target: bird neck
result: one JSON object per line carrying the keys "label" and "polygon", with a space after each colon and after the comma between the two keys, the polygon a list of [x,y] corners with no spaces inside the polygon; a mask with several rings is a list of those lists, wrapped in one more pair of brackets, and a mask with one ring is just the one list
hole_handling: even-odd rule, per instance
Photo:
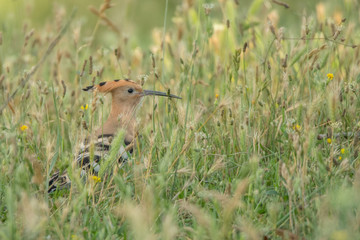
{"label": "bird neck", "polygon": [[135,111],[134,107],[130,107],[125,105],[122,106],[113,102],[112,105],[111,111],[108,118],[103,125],[99,127],[99,128],[96,132],[96,136],[104,135],[106,134],[110,134],[115,135],[120,130],[118,129],[122,129],[126,130],[125,141],[130,142],[132,141],[134,136],[135,120]]}

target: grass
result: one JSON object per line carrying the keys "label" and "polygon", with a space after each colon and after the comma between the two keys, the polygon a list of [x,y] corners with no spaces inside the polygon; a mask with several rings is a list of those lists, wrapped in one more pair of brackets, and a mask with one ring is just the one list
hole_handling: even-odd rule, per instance
{"label": "grass", "polygon": [[[134,9],[138,3],[126,1],[114,6],[105,1],[101,6],[86,2],[72,3],[68,1],[54,3],[36,15],[38,2],[1,3],[8,13],[1,16],[3,22],[0,28],[0,97],[5,108],[1,111],[0,154],[0,239],[285,239],[356,239],[360,237],[359,223],[360,203],[359,183],[360,76],[358,43],[356,37],[360,32],[358,13],[359,2],[350,0],[345,2],[329,1],[323,3],[305,2],[306,10],[297,3],[290,4],[289,10],[271,1],[250,1],[243,6],[237,1],[206,2],[200,1],[169,2],[148,11],[157,16],[163,16],[162,21],[142,36],[138,31],[151,15],[137,15],[127,19],[123,9]],[[181,101],[148,97],[138,112],[137,127],[141,136],[130,160],[125,165],[112,167],[112,174],[104,167],[101,182],[93,181],[83,184],[72,162],[83,138],[103,123],[109,112],[110,96],[95,95],[80,91],[83,87],[103,81],[127,77],[138,81],[147,89],[166,91],[182,96]],[[47,181],[55,169],[68,171],[73,182],[72,189],[47,195]],[[69,25],[51,52],[45,52],[68,21]],[[71,19],[74,4],[78,9]]]}

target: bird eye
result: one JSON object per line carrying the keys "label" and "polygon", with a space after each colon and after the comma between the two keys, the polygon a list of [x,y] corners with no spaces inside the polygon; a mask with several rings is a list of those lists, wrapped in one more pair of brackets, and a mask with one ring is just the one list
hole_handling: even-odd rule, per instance
{"label": "bird eye", "polygon": [[128,89],[128,93],[133,93],[134,91],[134,89],[130,88]]}

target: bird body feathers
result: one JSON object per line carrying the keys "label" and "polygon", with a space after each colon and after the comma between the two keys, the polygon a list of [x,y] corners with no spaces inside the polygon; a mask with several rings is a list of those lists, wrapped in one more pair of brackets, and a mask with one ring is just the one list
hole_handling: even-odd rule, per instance
{"label": "bird body feathers", "polygon": [[[74,160],[77,167],[82,169],[81,170],[80,176],[85,182],[87,178],[87,175],[92,174],[90,175],[98,176],[100,169],[101,162],[109,156],[111,145],[115,135],[109,134],[104,135],[100,135],[97,139],[93,141],[87,140],[81,144],[79,152]],[[69,188],[71,187],[71,181],[66,171],[62,174],[58,171],[52,175],[50,179],[48,192],[50,193],[59,190]],[[121,145],[118,150],[117,161],[118,163],[122,163],[128,160],[130,152],[132,154],[132,147],[126,151],[126,146],[131,143],[124,141],[124,145]]]}

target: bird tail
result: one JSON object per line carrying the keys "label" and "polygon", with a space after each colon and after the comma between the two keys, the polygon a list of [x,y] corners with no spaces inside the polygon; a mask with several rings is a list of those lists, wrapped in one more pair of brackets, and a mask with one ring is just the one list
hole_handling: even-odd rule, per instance
{"label": "bird tail", "polygon": [[60,175],[60,172],[58,171],[51,176],[49,183],[48,193],[52,193],[58,190],[67,189],[69,189],[71,186],[71,181],[67,173],[68,172],[65,172]]}

